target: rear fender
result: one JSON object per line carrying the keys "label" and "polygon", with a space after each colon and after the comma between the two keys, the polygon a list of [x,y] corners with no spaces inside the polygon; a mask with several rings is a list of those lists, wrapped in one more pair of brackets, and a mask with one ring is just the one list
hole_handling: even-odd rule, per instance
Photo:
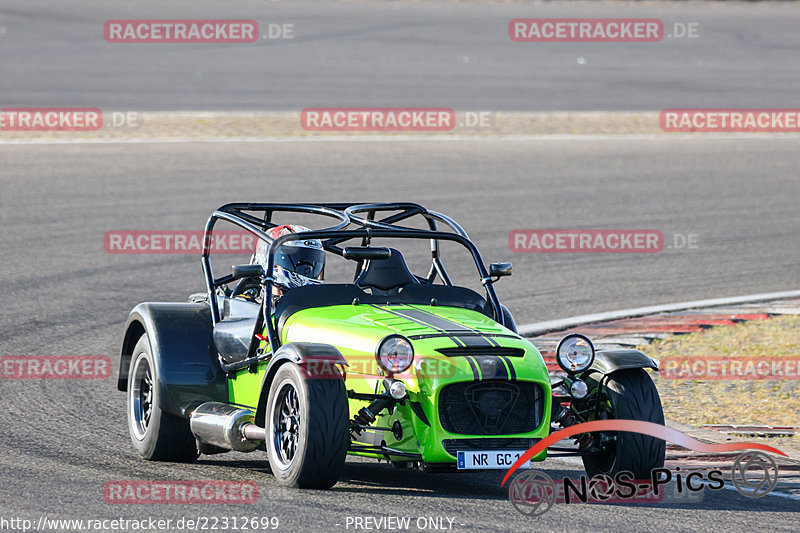
{"label": "rear fender", "polygon": [[212,336],[212,323],[208,305],[199,303],[143,303],[136,306],[129,315],[124,331],[117,388],[126,392],[130,362],[136,344],[141,335],[147,333],[158,374],[159,406],[167,412],[187,418],[196,407],[207,401],[227,402],[228,396],[226,376],[220,367],[217,353]]}
{"label": "rear fender", "polygon": [[270,360],[263,381],[254,423],[265,428],[265,415],[267,401],[271,384],[277,371],[283,364],[292,363],[303,366],[308,375],[322,377],[333,377],[332,371],[337,364],[349,366],[346,360],[336,347],[322,343],[293,342],[282,345]]}

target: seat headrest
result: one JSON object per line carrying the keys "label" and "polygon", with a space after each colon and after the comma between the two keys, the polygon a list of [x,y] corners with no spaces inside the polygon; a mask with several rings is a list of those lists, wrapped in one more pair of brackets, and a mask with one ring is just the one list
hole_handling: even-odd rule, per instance
{"label": "seat headrest", "polygon": [[391,254],[389,258],[380,260],[370,260],[367,265],[366,269],[360,274],[354,283],[360,287],[377,289],[383,291],[387,291],[395,289],[411,284],[416,284],[420,283],[417,277],[412,274],[407,265],[401,253],[397,249],[390,248]]}

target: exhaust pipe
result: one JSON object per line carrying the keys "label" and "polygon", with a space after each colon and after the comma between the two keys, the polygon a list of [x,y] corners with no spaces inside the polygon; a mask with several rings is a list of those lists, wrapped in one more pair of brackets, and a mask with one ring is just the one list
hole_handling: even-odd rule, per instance
{"label": "exhaust pipe", "polygon": [[251,452],[258,448],[262,441],[266,439],[266,430],[255,425],[252,412],[227,404],[216,402],[205,402],[193,411],[190,420],[190,429],[198,441],[228,450]]}

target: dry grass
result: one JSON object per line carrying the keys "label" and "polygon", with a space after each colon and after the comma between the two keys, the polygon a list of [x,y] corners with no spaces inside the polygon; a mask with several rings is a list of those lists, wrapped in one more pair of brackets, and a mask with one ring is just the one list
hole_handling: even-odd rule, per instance
{"label": "dry grass", "polygon": [[[322,132],[306,131],[301,127],[300,112],[270,112],[264,111],[242,112],[141,112],[134,114],[134,124],[112,128],[108,125],[112,112],[104,109],[104,127],[98,131],[82,132],[26,132],[0,131],[0,140],[29,139],[103,139],[236,138],[258,137],[321,138],[334,136],[371,137],[422,136],[444,137],[453,136],[503,136],[528,135],[663,134],[659,125],[659,115],[655,112],[497,112],[477,109],[471,112],[456,110],[455,126],[452,130],[439,132]],[[471,126],[466,113],[471,113],[471,118],[482,117],[486,123]]]}
{"label": "dry grass", "polygon": [[[775,381],[721,381],[671,380],[660,378],[654,372],[653,377],[661,396],[666,418],[697,426],[705,424],[760,425],[774,426],[781,425],[800,426],[800,384],[797,380]],[[669,357],[799,357],[800,353],[800,316],[789,315],[762,321],[753,321],[726,327],[718,327],[696,333],[678,336],[638,348],[648,354],[663,360]],[[790,438],[766,438],[762,440],[773,445],[800,449],[800,434]]]}

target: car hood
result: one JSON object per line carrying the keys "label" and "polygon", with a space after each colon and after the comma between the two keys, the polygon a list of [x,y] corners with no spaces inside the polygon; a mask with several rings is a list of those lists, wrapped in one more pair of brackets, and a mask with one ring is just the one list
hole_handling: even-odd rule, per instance
{"label": "car hood", "polygon": [[478,376],[486,377],[481,365],[481,359],[474,359],[474,355],[517,354],[506,361],[510,375],[512,366],[518,369],[520,365],[535,367],[537,376],[546,375],[546,368],[539,352],[531,343],[481,313],[471,310],[444,306],[356,304],[311,308],[294,313],[285,323],[282,332],[283,342],[318,342],[334,345],[351,364],[351,370],[369,375],[376,370],[373,365],[376,350],[381,340],[388,335],[399,334],[408,338],[414,347],[418,366],[421,359],[436,358],[437,368],[441,368],[442,360],[455,367],[447,374],[452,378],[473,379],[476,365]]}
{"label": "car hood", "polygon": [[336,345],[354,336],[370,344],[369,352],[373,352],[377,342],[388,334],[402,334],[413,341],[430,338],[487,337],[497,336],[518,337],[514,333],[483,314],[471,310],[452,307],[409,305],[395,305],[355,304],[308,308],[293,314],[284,325],[283,332],[284,342],[308,341],[310,337],[318,337],[323,333],[330,344]]}

